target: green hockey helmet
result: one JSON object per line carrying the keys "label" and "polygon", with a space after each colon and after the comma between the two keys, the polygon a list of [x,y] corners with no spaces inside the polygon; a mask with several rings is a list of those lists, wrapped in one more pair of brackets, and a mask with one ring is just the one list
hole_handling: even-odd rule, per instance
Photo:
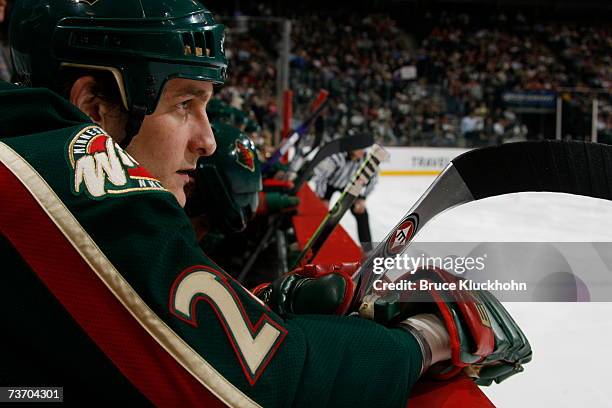
{"label": "green hockey helmet", "polygon": [[253,141],[238,129],[229,125],[217,121],[212,123],[212,128],[217,144],[217,149],[213,155],[201,157],[198,161],[195,178],[196,182],[196,191],[188,200],[186,208],[189,215],[205,214],[211,224],[226,232],[239,232],[245,229],[249,220],[254,216],[258,205],[258,196],[262,188],[262,182],[259,162]]}
{"label": "green hockey helmet", "polygon": [[257,121],[251,118],[248,113],[232,106],[217,98],[212,98],[207,105],[207,112],[211,121],[216,120],[224,122],[235,126],[242,130],[249,135],[254,133],[258,134],[262,130]]}
{"label": "green hockey helmet", "polygon": [[169,79],[180,78],[209,81],[215,84],[222,84],[226,78],[227,62],[224,49],[224,26],[216,23],[211,13],[198,0],[124,0],[120,1],[102,0],[17,0],[13,6],[9,35],[10,48],[17,81],[29,86],[42,86],[60,92],[59,73],[66,68],[109,71],[117,83],[124,109],[141,121],[145,114],[153,114],[164,85]]}
{"label": "green hockey helmet", "polygon": [[213,98],[207,105],[207,112],[211,120],[219,121],[230,124],[243,130],[248,123],[249,119],[247,113],[237,108],[236,108],[217,98]]}
{"label": "green hockey helmet", "polygon": [[248,134],[255,133],[259,134],[262,130],[260,125],[254,120],[248,117],[247,122],[244,131]]}
{"label": "green hockey helmet", "polygon": [[206,107],[207,113],[211,120],[219,121],[225,119],[229,116],[229,105],[225,102],[215,97],[213,97],[208,103]]}

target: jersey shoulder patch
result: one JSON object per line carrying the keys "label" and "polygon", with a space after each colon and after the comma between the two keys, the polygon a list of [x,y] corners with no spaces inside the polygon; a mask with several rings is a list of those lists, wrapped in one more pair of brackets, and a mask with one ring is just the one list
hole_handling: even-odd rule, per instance
{"label": "jersey shoulder patch", "polygon": [[66,149],[67,158],[72,173],[71,190],[74,195],[84,194],[93,199],[102,199],[107,197],[146,191],[168,191],[148,171],[139,165],[137,161],[126,152],[99,126],[93,125],[81,129],[68,141]]}

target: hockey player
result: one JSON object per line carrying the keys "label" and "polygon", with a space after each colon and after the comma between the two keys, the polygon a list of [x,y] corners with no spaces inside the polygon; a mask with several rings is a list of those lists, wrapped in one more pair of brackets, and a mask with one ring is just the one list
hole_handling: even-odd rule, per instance
{"label": "hockey player", "polygon": [[248,113],[237,108],[233,107],[219,99],[213,98],[207,106],[207,113],[213,118],[237,127],[246,133],[250,136],[254,133],[259,133],[262,129],[254,119],[250,118]]}
{"label": "hockey player", "polygon": [[[248,253],[248,247],[253,245],[254,237],[253,230],[257,228],[252,225],[247,229],[253,218],[281,212],[292,211],[299,203],[299,198],[278,192],[262,191],[262,180],[259,161],[254,142],[244,133],[237,128],[224,123],[214,121],[212,125],[217,147],[213,155],[199,158],[195,175],[195,183],[188,196],[186,210],[194,225],[200,243],[205,252],[209,256],[227,272],[235,276],[243,269],[246,259],[242,253]],[[259,224],[268,220],[264,219]]]}
{"label": "hockey player", "polygon": [[[1,276],[3,323],[12,329],[3,335],[2,382],[22,385],[63,384],[66,402],[142,404],[148,401],[160,406],[356,406],[404,406],[413,382],[432,364],[446,359],[453,374],[465,366],[516,363],[517,344],[494,342],[501,330],[518,330],[510,319],[498,319],[493,310],[484,309],[492,319],[480,322],[460,309],[452,311],[465,319],[446,319],[452,298],[438,302],[445,324],[437,317],[417,314],[389,327],[355,317],[290,314],[291,310],[316,311],[310,298],[312,283],[325,283],[317,272],[302,270],[259,291],[282,316],[275,313],[216,266],[199,250],[193,230],[183,210],[186,189],[198,157],[213,154],[215,143],[205,110],[214,83],[223,83],[226,65],[223,50],[223,29],[199,3],[190,1],[160,2],[125,1],[118,5],[103,1],[17,0],[11,33],[15,69],[22,82],[60,91],[95,124],[64,100],[43,89],[19,88],[4,84],[0,90],[0,250],[8,270]],[[343,290],[332,293],[338,312],[352,300],[351,281],[337,267],[323,276]],[[461,360],[474,343],[479,357]],[[494,334],[482,327],[487,322],[498,330]]]}
{"label": "hockey player", "polygon": [[255,142],[259,155],[264,147],[264,141],[261,127],[256,120],[250,117],[249,113],[236,108],[217,98],[213,98],[207,105],[207,112],[211,120],[216,121],[220,121],[236,127],[247,134],[249,138]]}
{"label": "hockey player", "polygon": [[235,127],[215,120],[212,126],[216,141],[217,149],[213,155],[201,158],[198,163],[195,179],[198,188],[194,192],[193,196],[188,203],[187,210],[189,214],[205,213],[214,227],[228,233],[244,232],[248,222],[255,216],[293,210],[299,203],[299,198],[278,192],[262,192],[262,179],[259,162],[255,145],[252,139]]}
{"label": "hockey player", "polygon": [[254,142],[238,129],[224,123],[214,122],[212,127],[216,142],[217,148],[214,154],[199,159],[194,177],[196,186],[189,198],[186,210],[192,216],[204,214],[210,227],[228,233],[243,231],[257,211],[262,184],[259,161],[256,155]]}

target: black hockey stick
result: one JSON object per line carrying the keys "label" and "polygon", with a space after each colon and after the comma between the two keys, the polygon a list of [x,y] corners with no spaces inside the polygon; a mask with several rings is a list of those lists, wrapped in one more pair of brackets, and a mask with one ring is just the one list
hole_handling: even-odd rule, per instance
{"label": "black hockey stick", "polygon": [[262,174],[265,174],[275,164],[279,161],[282,156],[286,154],[289,150],[309,129],[311,125],[327,106],[329,100],[327,91],[322,90],[317,99],[318,103],[313,110],[297,129],[290,131],[288,136],[283,140],[278,148],[266,162],[262,164],[261,169]]}
{"label": "black hockey stick", "polygon": [[410,243],[423,226],[437,215],[453,207],[473,201],[494,196],[520,192],[558,192],[612,200],[612,146],[584,142],[539,141],[513,143],[473,150],[463,154],[453,160],[449,164],[409,211],[378,246],[352,277],[357,286],[351,310],[356,310],[364,296],[369,293],[373,282],[377,276],[382,276],[386,271],[379,275],[373,273],[374,258],[398,256],[406,251]]}
{"label": "black hockey stick", "polygon": [[[304,163],[307,158],[312,152],[320,147],[320,144],[323,139],[318,137],[310,138],[306,135],[300,138],[296,144],[294,150],[295,152],[288,164],[288,168],[287,172],[283,178],[287,180],[294,176],[297,171]],[[309,139],[313,139],[312,143],[308,144]]]}
{"label": "black hockey stick", "polygon": [[250,255],[237,278],[238,281],[242,283],[244,282],[244,280],[262,251],[267,248],[272,237],[281,225],[282,219],[280,214],[274,214],[270,216],[268,225],[264,234],[256,247]]}
{"label": "black hockey stick", "polygon": [[[313,119],[311,123],[311,127],[314,128],[314,137],[301,137],[295,146],[295,154],[293,158],[299,157],[305,155],[307,151],[310,151],[320,145],[323,139],[322,131],[317,133],[316,125],[317,121],[321,119],[321,115],[319,115]],[[326,102],[329,97],[329,93],[326,89],[321,89],[317,98],[311,107],[311,111],[313,111],[318,107],[321,102]],[[307,144],[310,140],[311,143]]]}
{"label": "black hockey stick", "polygon": [[331,155],[343,152],[349,152],[354,150],[366,148],[372,145],[374,141],[373,135],[367,133],[362,133],[345,137],[331,141],[327,143],[317,150],[314,150],[306,157],[305,164],[296,170],[297,176],[294,181],[294,186],[290,194],[296,194],[302,186],[304,182],[308,180],[317,165],[323,160]]}
{"label": "black hockey stick", "polygon": [[312,261],[324,243],[335,228],[348,209],[352,206],[362,190],[372,178],[377,174],[380,163],[388,157],[388,152],[375,143],[364,161],[352,177],[350,181],[346,186],[338,200],[322,221],[302,250],[295,263],[290,270],[296,267],[304,265]]}

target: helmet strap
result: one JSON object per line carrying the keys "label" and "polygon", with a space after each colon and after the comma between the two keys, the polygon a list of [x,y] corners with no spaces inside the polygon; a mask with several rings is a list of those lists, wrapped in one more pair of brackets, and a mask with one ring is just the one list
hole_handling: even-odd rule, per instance
{"label": "helmet strap", "polygon": [[125,128],[125,136],[121,142],[120,141],[120,146],[125,149],[129,145],[133,138],[138,132],[141,126],[145,116],[146,112],[146,108],[142,106],[138,105],[134,105],[132,109],[128,112],[128,119]]}

